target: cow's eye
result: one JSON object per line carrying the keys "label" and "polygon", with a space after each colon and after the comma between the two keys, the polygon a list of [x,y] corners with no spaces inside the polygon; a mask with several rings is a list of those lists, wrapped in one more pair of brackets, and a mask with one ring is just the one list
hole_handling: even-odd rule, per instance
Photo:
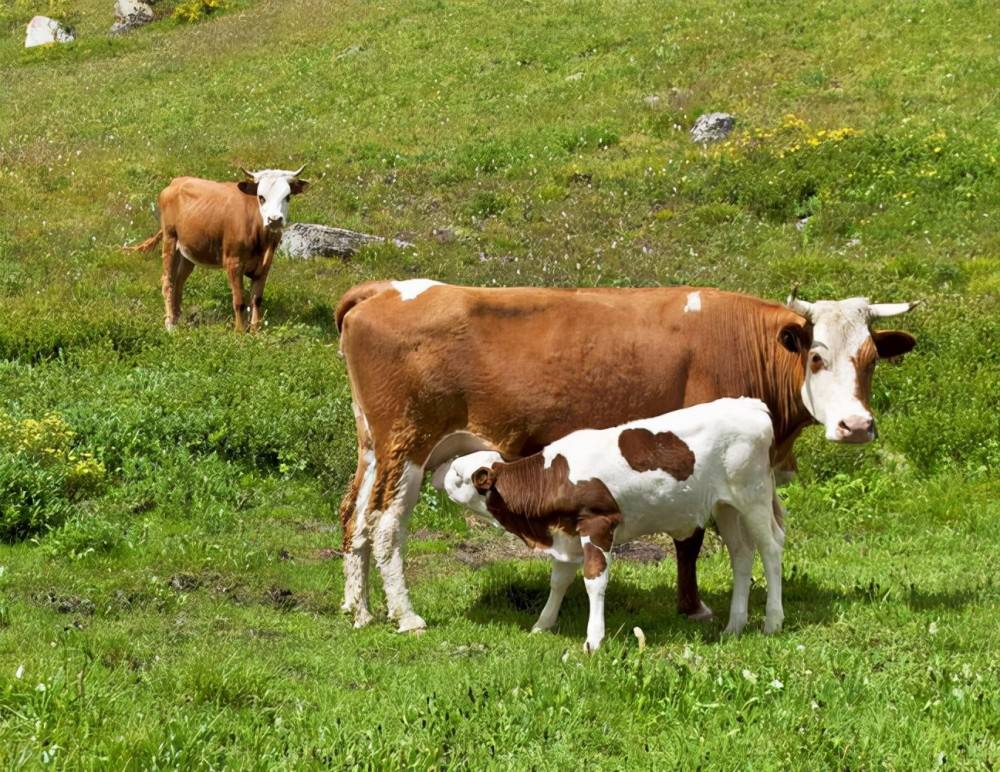
{"label": "cow's eye", "polygon": [[289,202],[291,197],[291,193],[290,193],[284,198],[285,202]]}
{"label": "cow's eye", "polygon": [[260,204],[263,205],[265,202],[265,198],[263,195],[259,195],[258,198]]}
{"label": "cow's eye", "polygon": [[822,356],[818,352],[813,352],[810,357],[810,368],[814,373],[825,367],[825,363]]}

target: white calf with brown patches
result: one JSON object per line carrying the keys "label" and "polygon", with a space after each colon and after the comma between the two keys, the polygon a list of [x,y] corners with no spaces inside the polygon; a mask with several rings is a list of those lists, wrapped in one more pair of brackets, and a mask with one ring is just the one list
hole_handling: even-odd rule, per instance
{"label": "white calf with brown patches", "polygon": [[782,627],[781,562],[784,533],[774,517],[776,502],[771,464],[774,435],[770,413],[762,401],[746,398],[720,400],[608,429],[576,431],[525,458],[505,464],[498,453],[487,451],[466,455],[452,462],[444,481],[450,498],[480,513],[494,516],[505,528],[554,558],[550,596],[533,630],[546,630],[554,625],[565,593],[581,562],[591,607],[585,648],[595,651],[604,637],[604,603],[612,546],[654,533],[665,533],[682,540],[714,519],[729,552],[735,578],[727,634],[738,634],[746,624],[754,549],[761,552],[768,586],[764,633],[776,632]]}

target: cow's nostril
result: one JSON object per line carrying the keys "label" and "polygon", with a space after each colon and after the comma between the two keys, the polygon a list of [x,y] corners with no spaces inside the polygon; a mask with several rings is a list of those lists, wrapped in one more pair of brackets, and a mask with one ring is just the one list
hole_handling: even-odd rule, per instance
{"label": "cow's nostril", "polygon": [[846,434],[852,432],[845,420],[840,420],[838,424],[838,429],[842,432]]}

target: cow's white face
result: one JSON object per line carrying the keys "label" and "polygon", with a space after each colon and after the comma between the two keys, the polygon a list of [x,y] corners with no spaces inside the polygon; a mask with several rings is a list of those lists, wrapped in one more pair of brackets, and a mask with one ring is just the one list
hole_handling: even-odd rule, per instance
{"label": "cow's white face", "polygon": [[457,503],[467,507],[477,513],[488,517],[489,513],[486,504],[486,496],[478,491],[472,479],[474,473],[481,468],[490,468],[495,463],[502,461],[502,456],[494,451],[480,451],[454,459],[445,475],[444,486],[445,490],[450,498]]}
{"label": "cow's white face", "polygon": [[281,230],[288,221],[288,209],[291,196],[303,192],[310,183],[297,179],[303,167],[296,171],[290,171],[269,169],[256,172],[243,171],[251,179],[238,184],[240,189],[247,194],[256,196],[264,226],[270,230]]}
{"label": "cow's white face", "polygon": [[877,359],[899,356],[911,350],[916,341],[904,331],[870,331],[869,324],[872,319],[905,313],[916,304],[870,304],[866,298],[851,298],[840,301],[819,301],[812,303],[790,299],[789,307],[812,322],[812,333],[805,361],[805,374],[801,395],[804,405],[813,417],[825,427],[827,439],[835,442],[866,443],[875,438],[875,423],[869,405],[873,372]]}

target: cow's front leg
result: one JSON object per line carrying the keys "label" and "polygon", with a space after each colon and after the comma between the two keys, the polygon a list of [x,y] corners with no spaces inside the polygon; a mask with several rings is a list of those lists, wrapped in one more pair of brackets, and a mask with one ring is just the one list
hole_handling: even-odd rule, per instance
{"label": "cow's front leg", "polygon": [[232,295],[232,304],[235,322],[235,331],[244,332],[246,328],[246,307],[244,299],[243,274],[238,260],[226,259],[224,264]]}
{"label": "cow's front leg", "polygon": [[409,517],[419,495],[423,472],[421,467],[408,461],[396,466],[390,461],[385,468],[380,466],[376,469],[375,492],[380,494],[378,505],[380,511],[372,513],[374,532],[374,556],[382,577],[389,617],[396,620],[400,632],[423,630],[426,626],[425,621],[414,612],[410,603],[404,576],[404,561],[405,543]]}
{"label": "cow's front leg", "polygon": [[273,250],[270,250],[264,257],[261,265],[251,277],[251,310],[250,329],[255,332],[259,329],[262,318],[262,310],[263,294],[266,281],[272,260]]}
{"label": "cow's front leg", "polygon": [[704,538],[704,529],[697,529],[689,538],[682,540],[674,540],[677,565],[677,585],[678,611],[692,619],[701,621],[712,618],[713,614],[712,610],[701,600],[697,584],[696,563]]}
{"label": "cow's front leg", "polygon": [[545,605],[532,629],[533,633],[549,630],[555,625],[564,597],[576,574],[577,569],[583,557],[579,538],[556,532],[553,536],[553,547],[550,551],[553,557],[549,595]]}

